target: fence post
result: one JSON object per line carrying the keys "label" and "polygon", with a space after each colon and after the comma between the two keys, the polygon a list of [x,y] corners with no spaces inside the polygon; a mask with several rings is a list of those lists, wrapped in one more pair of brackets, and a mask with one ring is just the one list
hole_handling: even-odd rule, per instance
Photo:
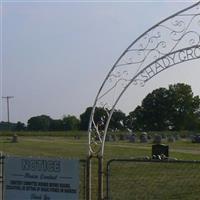
{"label": "fence post", "polygon": [[102,200],[104,199],[103,192],[103,158],[102,156],[98,156],[98,200]]}
{"label": "fence post", "polygon": [[3,176],[4,172],[3,169],[4,171],[4,165],[3,167],[4,163],[4,157],[2,152],[0,152],[0,177],[1,181],[0,179],[1,185],[1,200],[5,199],[4,198],[4,174]]}
{"label": "fence post", "polygon": [[91,200],[91,158],[93,157],[89,156],[87,159],[86,164],[86,200]]}
{"label": "fence post", "polygon": [[110,165],[113,160],[109,160],[107,163],[106,170],[106,200],[109,200],[110,198],[110,192],[109,194],[110,190]]}

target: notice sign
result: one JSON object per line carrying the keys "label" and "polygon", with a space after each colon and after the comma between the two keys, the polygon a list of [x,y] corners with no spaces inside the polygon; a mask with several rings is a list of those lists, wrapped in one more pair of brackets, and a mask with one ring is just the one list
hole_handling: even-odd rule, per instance
{"label": "notice sign", "polygon": [[5,160],[5,200],[78,200],[79,188],[79,160],[73,160],[41,158],[30,158],[10,157],[6,157]]}

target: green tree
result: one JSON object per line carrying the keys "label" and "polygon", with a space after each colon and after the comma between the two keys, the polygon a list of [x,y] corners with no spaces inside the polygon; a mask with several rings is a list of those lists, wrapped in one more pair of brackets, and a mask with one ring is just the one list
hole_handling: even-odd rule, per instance
{"label": "green tree", "polygon": [[172,126],[173,130],[191,130],[196,129],[198,128],[200,101],[199,96],[194,96],[192,91],[191,86],[181,83],[177,83],[179,84],[171,85],[169,87],[169,96],[171,104],[170,108],[171,116],[170,114],[170,119]]}
{"label": "green tree", "polygon": [[83,130],[87,130],[88,128],[90,117],[92,109],[92,107],[87,107],[85,111],[85,112],[80,115],[80,129]]}
{"label": "green tree", "polygon": [[50,128],[50,124],[52,119],[49,116],[43,115],[39,116],[32,117],[29,119],[27,124],[28,130],[35,131],[48,131]]}
{"label": "green tree", "polygon": [[[96,107],[95,110],[94,119],[94,123],[95,121],[96,125],[98,125],[99,130],[100,130],[104,129],[107,117],[107,113],[105,109],[101,107]],[[92,107],[87,107],[89,108],[86,108],[85,112],[80,115],[80,129],[83,130],[87,130],[89,125],[90,116],[92,111]]]}
{"label": "green tree", "polygon": [[18,121],[15,126],[14,129],[14,131],[22,131],[26,130],[26,128],[25,124],[19,121]]}
{"label": "green tree", "polygon": [[161,88],[154,90],[152,93],[148,94],[142,102],[143,120],[145,126],[144,129],[156,130],[159,131],[168,129],[169,123],[169,117],[170,113],[169,110],[170,104],[168,90],[164,88]]}
{"label": "green tree", "polygon": [[64,130],[63,121],[60,119],[55,119],[57,120],[52,119],[50,122],[50,128],[49,126],[50,131],[63,131]]}
{"label": "green tree", "polygon": [[1,123],[0,121],[0,131],[11,131],[15,130],[16,124],[15,123],[7,122],[2,121]]}
{"label": "green tree", "polygon": [[123,130],[125,127],[125,121],[126,117],[125,113],[124,113],[120,110],[114,110],[113,114],[110,121],[109,128],[111,128],[113,130]]}
{"label": "green tree", "polygon": [[74,116],[68,115],[69,116],[64,116],[62,122],[63,120],[63,124],[64,130],[78,130],[80,126],[80,120],[78,119]]}
{"label": "green tree", "polygon": [[143,109],[141,106],[137,106],[135,110],[129,113],[130,114],[126,117],[125,122],[125,127],[133,131],[137,131],[138,130],[140,131],[145,130],[145,125],[143,121],[144,118]]}
{"label": "green tree", "polygon": [[178,130],[194,130],[200,128],[200,100],[198,96],[194,96],[192,92],[191,86],[181,83],[176,84],[170,85],[169,89],[161,88],[155,90],[147,95],[142,101],[142,105],[137,107],[134,111],[129,113],[129,115],[126,120],[126,126],[133,130],[160,131],[169,129]]}

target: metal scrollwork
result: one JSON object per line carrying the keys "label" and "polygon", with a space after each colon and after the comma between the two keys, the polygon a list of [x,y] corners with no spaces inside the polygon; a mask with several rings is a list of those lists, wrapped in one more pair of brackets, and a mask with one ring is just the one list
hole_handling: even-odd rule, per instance
{"label": "metal scrollwork", "polygon": [[[89,155],[103,155],[105,139],[111,117],[115,107],[121,97],[127,88],[132,84],[139,86],[144,86],[146,82],[159,73],[164,70],[179,63],[186,62],[186,61],[200,58],[200,2],[199,2],[177,13],[155,25],[144,33],[131,44],[122,54],[116,62],[106,77],[96,97],[91,115],[89,127]],[[100,122],[95,122],[94,115],[96,107],[102,107],[106,110],[107,116],[105,121],[105,119]],[[100,129],[101,123],[104,123],[104,130]]]}

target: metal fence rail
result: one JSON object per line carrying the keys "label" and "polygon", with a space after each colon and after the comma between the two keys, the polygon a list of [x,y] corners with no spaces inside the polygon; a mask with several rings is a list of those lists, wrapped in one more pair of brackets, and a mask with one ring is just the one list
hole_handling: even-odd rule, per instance
{"label": "metal fence rail", "polygon": [[111,200],[142,200],[167,200],[172,199],[183,200],[200,199],[200,161],[192,161],[170,160],[156,160],[134,159],[112,159],[107,164],[107,182],[106,186],[107,194],[107,199]]}

